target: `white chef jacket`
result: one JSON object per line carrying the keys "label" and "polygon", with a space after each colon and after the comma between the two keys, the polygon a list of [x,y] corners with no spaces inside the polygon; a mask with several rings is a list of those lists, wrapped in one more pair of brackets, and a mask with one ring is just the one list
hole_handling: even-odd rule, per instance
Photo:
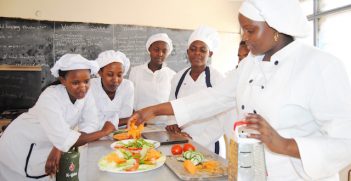
{"label": "white chef jacket", "polygon": [[102,129],[106,121],[110,121],[114,124],[116,129],[118,129],[119,119],[122,118],[126,118],[131,116],[133,112],[134,91],[134,87],[132,82],[124,78],[121,83],[116,90],[115,96],[112,101],[108,96],[104,90],[102,86],[101,77],[95,78],[91,80],[91,85],[90,90],[95,99],[96,106],[98,110],[99,122],[99,129]]}
{"label": "white chef jacket", "polygon": [[[148,63],[146,63],[141,65],[137,66],[131,68],[131,71],[129,75],[129,80],[131,80],[134,84],[135,91],[134,108],[136,111],[146,107],[166,102],[170,99],[169,98],[171,87],[171,81],[173,77],[176,73],[171,69],[167,67],[164,62],[161,69],[153,72],[148,68]],[[160,116],[148,121],[148,124],[165,124],[166,120],[167,120],[167,116]]]}
{"label": "white chef jacket", "polygon": [[[53,146],[66,153],[74,144],[78,139],[81,134],[73,129],[77,126],[80,131],[88,133],[97,131],[98,119],[94,100],[91,94],[88,93],[83,99],[77,99],[73,105],[71,101],[65,87],[59,84],[47,88],[40,96],[36,103],[28,112],[21,115],[9,125],[0,139],[0,181],[25,180],[32,180],[27,178],[24,171],[26,159],[31,144],[35,142],[28,164],[28,174],[32,176],[37,176],[45,174],[45,165],[48,156]],[[49,180],[48,176],[41,180]]]}
{"label": "white chef jacket", "polygon": [[261,62],[263,56],[255,56],[251,54],[227,77],[223,83],[215,88],[211,88],[189,97],[172,101],[172,105],[178,124],[183,125],[191,121],[203,118],[220,112],[234,102],[236,103],[239,116],[249,112],[256,112],[266,119],[275,130],[283,137],[296,139],[301,157],[300,159],[274,153],[266,148],[265,153],[268,176],[268,180],[338,180],[338,172],[351,163],[351,135],[348,131],[351,127],[351,90],[348,78],[343,66],[339,60],[331,55],[297,41],[294,41],[273,55],[270,62]]}
{"label": "white chef jacket", "polygon": [[[213,116],[209,118],[197,120],[186,124],[181,127],[182,131],[187,133],[191,136],[193,140],[212,151],[214,151],[214,144],[224,133],[223,127],[224,119],[220,119],[220,116],[216,115],[218,116]],[[189,95],[194,94],[201,90],[207,89],[206,80],[206,75],[204,70],[195,82],[190,75],[191,70],[189,70],[184,78],[183,82],[179,90],[177,98],[181,98]],[[172,80],[172,84],[170,96],[170,100],[176,100],[175,94],[176,88],[184,72],[189,68],[185,68],[177,73]],[[214,86],[218,85],[224,78],[222,74],[215,69],[209,66],[210,73],[210,77],[211,85]],[[177,124],[173,118],[173,122],[169,122],[168,124]]]}

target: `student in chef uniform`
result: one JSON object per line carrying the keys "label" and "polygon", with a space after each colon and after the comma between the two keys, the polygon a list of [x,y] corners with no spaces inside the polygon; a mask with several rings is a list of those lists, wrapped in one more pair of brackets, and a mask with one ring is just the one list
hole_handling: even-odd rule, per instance
{"label": "student in chef uniform", "polygon": [[133,111],[134,91],[134,87],[132,82],[128,80],[123,78],[123,77],[128,71],[130,64],[129,60],[124,53],[119,51],[110,50],[100,53],[96,61],[101,69],[98,71],[99,77],[91,80],[91,88],[90,90],[94,96],[96,105],[98,110],[100,129],[106,121],[110,121],[114,124],[116,129],[118,129],[118,126],[125,125],[128,118],[132,115]]}
{"label": "student in chef uniform", "polygon": [[[99,68],[96,62],[88,60],[77,54],[66,54],[59,59],[51,70],[52,74],[59,79],[60,84],[49,86],[40,96],[36,103],[28,112],[21,115],[10,124],[0,139],[0,181],[6,181],[39,179],[44,180],[50,180],[48,175],[54,175],[58,168],[61,152],[67,152],[72,146],[79,146],[98,139],[107,135],[115,129],[111,122],[106,122],[102,129],[98,132],[98,119],[97,112],[94,100],[91,94],[87,93],[89,88],[90,74],[96,74]],[[79,131],[75,131],[74,127],[78,127]]]}
{"label": "student in chef uniform", "polygon": [[[139,110],[145,107],[165,102],[167,102],[169,99],[171,87],[171,81],[176,72],[169,68],[165,62],[167,57],[170,55],[173,49],[172,41],[167,34],[163,33],[159,33],[149,37],[146,43],[146,49],[150,56],[150,61],[144,64],[131,68],[131,71],[129,75],[129,79],[134,83],[135,93],[134,110]],[[166,115],[162,117],[158,117],[147,123],[149,124],[157,124],[164,123],[167,118]]]}
{"label": "student in chef uniform", "polygon": [[240,63],[240,61],[246,57],[248,56],[246,55],[248,55],[250,51],[247,46],[245,42],[245,41],[242,40],[242,42],[241,40],[239,45],[238,52],[238,63]]}
{"label": "student in chef uniform", "polygon": [[[218,48],[219,42],[219,37],[217,32],[212,28],[204,26],[201,26],[192,33],[188,41],[188,46],[187,53],[191,67],[188,67],[178,72],[172,80],[172,85],[170,97],[170,100],[172,100],[194,94],[201,90],[214,86],[220,83],[225,78],[222,74],[207,64],[208,60]],[[196,142],[213,151],[219,154],[219,142],[215,142],[223,135],[223,127],[222,125],[223,121],[217,116],[212,116],[214,117],[199,120],[186,124],[180,127],[176,124],[175,120],[166,127],[166,130],[172,132],[183,132],[187,134]],[[215,143],[217,144],[215,148]]]}
{"label": "student in chef uniform", "polygon": [[[265,156],[268,180],[290,180],[294,181],[303,180],[318,180],[339,181],[338,172],[346,166],[351,163],[351,135],[349,131],[351,127],[351,90],[349,81],[343,65],[336,57],[311,46],[303,44],[297,38],[306,36],[308,31],[308,22],[297,0],[244,0],[239,10],[239,21],[243,31],[243,39],[250,50],[249,54],[222,84],[205,90],[191,96],[143,109],[133,116],[141,122],[145,121],[156,115],[168,115],[175,114],[178,125],[183,126],[191,121],[201,119],[219,113],[235,102],[239,116],[244,118],[250,123],[247,127],[258,131],[261,134],[251,134],[251,138],[261,139],[265,146]],[[233,122],[228,122],[228,127],[233,127]]]}

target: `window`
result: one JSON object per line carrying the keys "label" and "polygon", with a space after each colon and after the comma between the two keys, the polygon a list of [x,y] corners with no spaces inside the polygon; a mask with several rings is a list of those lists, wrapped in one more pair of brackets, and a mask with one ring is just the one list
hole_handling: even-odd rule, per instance
{"label": "window", "polygon": [[351,0],[300,0],[301,5],[308,18],[311,23],[311,26],[313,30],[313,37],[309,37],[303,40],[309,43],[326,51],[329,52],[339,58],[344,64],[350,80],[351,80],[351,60],[349,54],[350,50],[351,34],[351,25],[350,21],[351,17]]}
{"label": "window", "polygon": [[321,11],[325,11],[341,7],[348,5],[350,5],[351,4],[350,0],[320,0],[319,5],[320,12]]}

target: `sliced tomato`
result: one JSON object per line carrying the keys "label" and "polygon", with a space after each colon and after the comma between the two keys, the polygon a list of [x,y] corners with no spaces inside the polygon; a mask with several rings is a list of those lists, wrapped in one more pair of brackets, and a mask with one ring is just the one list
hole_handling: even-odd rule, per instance
{"label": "sliced tomato", "polygon": [[130,150],[142,150],[142,148],[132,147],[127,148]]}
{"label": "sliced tomato", "polygon": [[135,163],[133,166],[126,169],[124,170],[128,172],[131,171],[136,171],[137,170],[139,166],[139,162],[138,161],[136,162]]}

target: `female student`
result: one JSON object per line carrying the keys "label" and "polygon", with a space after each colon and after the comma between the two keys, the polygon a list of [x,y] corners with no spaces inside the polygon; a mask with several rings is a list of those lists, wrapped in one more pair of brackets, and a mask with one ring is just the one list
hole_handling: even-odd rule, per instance
{"label": "female student", "polygon": [[[172,41],[167,34],[163,33],[159,33],[149,37],[146,43],[146,49],[150,56],[150,61],[142,65],[137,66],[132,68],[130,73],[129,78],[134,84],[135,89],[135,93],[134,110],[139,110],[145,107],[169,101],[169,97],[171,88],[171,81],[175,73],[173,70],[168,67],[165,62],[167,57],[170,55],[173,49]],[[168,117],[160,117],[150,120],[149,124],[158,124],[163,123]]]}
{"label": "female student", "polygon": [[[195,30],[191,35],[188,41],[188,48],[187,53],[191,66],[190,68],[186,68],[177,73],[172,80],[172,85],[170,97],[170,100],[172,100],[194,94],[201,90],[217,85],[223,80],[224,76],[215,69],[208,65],[207,64],[208,59],[210,58],[218,47],[219,41],[218,33],[213,29],[209,27],[202,26]],[[188,134],[193,140],[211,150],[219,154],[219,142],[215,148],[215,143],[223,134],[223,128],[222,124],[223,119],[221,119],[217,116],[212,116],[214,117],[197,120],[179,127],[174,121],[172,125],[167,126],[166,129],[171,132],[179,132],[181,131]]]}
{"label": "female student", "polygon": [[[223,83],[216,87],[199,92],[191,96],[141,110],[134,118],[139,118],[139,122],[145,121],[156,115],[166,115],[175,114],[178,125],[182,126],[193,120],[199,119],[219,113],[235,102],[239,117],[244,117],[248,124],[247,128],[257,131],[261,134],[251,134],[250,137],[262,141],[265,146],[265,156],[268,180],[320,180],[337,181],[339,171],[351,163],[351,135],[349,131],[351,124],[351,89],[349,80],[342,64],[337,58],[316,48],[304,44],[295,38],[306,36],[309,27],[306,17],[297,0],[245,0],[240,8],[239,21],[243,31],[243,39],[250,50],[249,54]],[[228,122],[228,127],[233,127],[234,122]]]}
{"label": "female student", "polygon": [[128,80],[123,78],[123,77],[128,71],[130,64],[129,60],[124,53],[117,51],[111,50],[101,52],[96,60],[100,68],[98,73],[100,77],[91,80],[91,90],[95,100],[98,111],[100,128],[102,127],[106,121],[111,121],[114,125],[117,130],[119,125],[125,125],[128,118],[132,115],[133,111],[134,92],[134,88],[132,82]]}
{"label": "female student", "polygon": [[[91,94],[88,94],[90,75],[97,73],[98,69],[96,62],[90,61],[77,54],[66,54],[59,59],[51,70],[52,74],[59,79],[60,84],[49,86],[40,96],[36,103],[28,112],[21,115],[10,124],[0,139],[0,180],[4,181],[36,179],[49,180],[48,175],[55,175],[57,171],[60,158],[62,152],[67,152],[71,147],[83,145],[89,142],[94,141],[109,134],[115,129],[111,122],[106,122],[100,131],[98,131],[98,118],[94,100]],[[74,127],[78,127],[79,131],[75,131]]]}

